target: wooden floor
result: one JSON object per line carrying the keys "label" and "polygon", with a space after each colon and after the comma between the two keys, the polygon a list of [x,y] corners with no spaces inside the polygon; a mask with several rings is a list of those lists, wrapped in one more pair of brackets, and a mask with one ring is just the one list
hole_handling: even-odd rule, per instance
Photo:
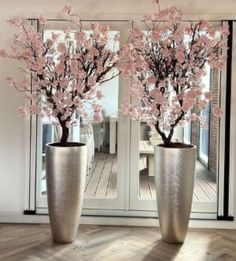
{"label": "wooden floor", "polygon": [[117,158],[114,154],[102,153],[95,153],[95,156],[94,161],[87,177],[86,183],[85,196],[85,197],[89,198],[93,197],[100,198],[113,198],[117,196],[116,194],[117,176]]}
{"label": "wooden floor", "polygon": [[[116,156],[112,154],[104,153],[96,153],[95,156],[94,162],[90,170],[90,174],[87,178],[87,183],[85,193],[85,197],[90,198],[111,198],[116,197],[116,186],[117,164]],[[196,169],[194,189],[193,201],[198,202],[216,202],[217,198],[216,182],[214,182],[208,170],[202,166],[199,162],[197,162]],[[139,167],[140,171],[139,190],[139,199],[155,199],[156,197],[154,181],[154,177],[149,177],[147,174],[146,161],[144,158],[140,158]]]}
{"label": "wooden floor", "polygon": [[128,227],[94,226],[84,225],[80,227],[77,239],[71,244],[62,245],[54,244],[51,240],[49,225],[42,225],[0,224],[0,260],[5,261],[24,261],[22,260],[35,261],[47,260],[56,261],[139,261],[143,260],[148,261],[168,261],[172,260],[179,261],[231,261],[236,260],[236,230],[193,229],[189,229],[184,245],[171,245],[163,242],[158,228]]}

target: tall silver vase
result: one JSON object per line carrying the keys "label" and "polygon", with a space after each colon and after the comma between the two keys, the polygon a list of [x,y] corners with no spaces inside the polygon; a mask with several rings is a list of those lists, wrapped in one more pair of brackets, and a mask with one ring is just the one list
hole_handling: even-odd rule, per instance
{"label": "tall silver vase", "polygon": [[170,243],[180,243],[184,242],[187,231],[190,216],[194,183],[195,163],[195,147],[187,148],[168,148],[159,146],[155,146],[155,178],[157,198],[157,204],[160,226],[163,241]]}
{"label": "tall silver vase", "polygon": [[48,206],[50,223],[53,241],[59,243],[69,243],[74,241],[76,239],[82,207],[85,185],[87,158],[87,145],[80,143],[70,143],[70,146],[66,147],[55,146],[55,143],[46,145],[46,168],[47,190]]}

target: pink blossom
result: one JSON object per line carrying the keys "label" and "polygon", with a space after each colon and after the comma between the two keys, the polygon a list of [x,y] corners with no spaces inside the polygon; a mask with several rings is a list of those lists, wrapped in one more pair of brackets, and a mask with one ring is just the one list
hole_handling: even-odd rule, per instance
{"label": "pink blossom", "polygon": [[[69,84],[69,80],[66,78],[61,78],[59,82],[59,83],[61,87],[67,87]],[[57,86],[58,82],[57,82],[55,82]],[[65,95],[66,95],[69,93],[67,92]]]}
{"label": "pink blossom", "polygon": [[198,101],[198,105],[200,109],[203,109],[207,107],[209,101],[205,99],[200,100]]}
{"label": "pink blossom", "polygon": [[30,108],[30,113],[33,114],[38,114],[39,110],[38,105],[32,105]]}
{"label": "pink blossom", "polygon": [[120,112],[125,115],[128,115],[130,111],[130,105],[127,103],[123,103],[125,104],[121,104],[120,108]]}
{"label": "pink blossom", "polygon": [[103,118],[101,113],[99,112],[94,112],[93,118],[96,123],[102,122]]}
{"label": "pink blossom", "polygon": [[64,102],[67,107],[72,107],[73,105],[73,99],[72,101],[71,97],[67,97]]}
{"label": "pink blossom", "polygon": [[83,83],[79,83],[75,85],[75,89],[80,93],[82,93],[85,87],[85,84]]}
{"label": "pink blossom", "polygon": [[[16,85],[18,90],[28,90],[30,86],[30,80],[26,79],[23,80],[19,82],[14,84]],[[33,97],[32,95],[31,97]],[[35,98],[35,95],[34,96]]]}
{"label": "pink blossom", "polygon": [[97,71],[100,75],[104,70],[104,67],[100,65],[97,67]]}
{"label": "pink blossom", "polygon": [[106,25],[98,24],[98,29],[100,33],[104,36],[107,36],[108,32],[110,29],[109,25]]}
{"label": "pink blossom", "polygon": [[131,70],[128,68],[126,68],[121,71],[121,76],[125,78],[126,79],[128,79],[132,74]]}
{"label": "pink blossom", "polygon": [[84,41],[84,46],[85,48],[90,49],[92,46],[92,40],[90,39],[88,39]]}
{"label": "pink blossom", "polygon": [[201,91],[197,89],[189,89],[185,94],[186,99],[190,99],[194,100],[195,99],[200,95],[201,95]]}
{"label": "pink blossom", "polygon": [[179,115],[181,112],[181,106],[179,104],[175,104],[173,107],[173,114],[175,115]]}
{"label": "pink blossom", "polygon": [[59,34],[57,34],[53,32],[52,31],[51,38],[53,39],[51,39],[53,42],[57,40],[59,36]]}
{"label": "pink blossom", "polygon": [[185,56],[183,52],[178,51],[177,53],[176,51],[176,59],[179,61],[177,62],[183,63],[185,60]]}
{"label": "pink blossom", "polygon": [[139,118],[139,112],[137,108],[136,107],[134,108],[130,111],[130,116],[132,120],[135,120]]}
{"label": "pink blossom", "polygon": [[158,98],[162,96],[162,94],[160,90],[156,88],[155,88],[150,92],[150,96],[154,98]]}
{"label": "pink blossom", "polygon": [[204,92],[205,99],[210,100],[214,99],[213,98],[213,96],[212,92]]}
{"label": "pink blossom", "polygon": [[16,85],[15,84],[15,79],[12,77],[6,77],[6,81],[7,80],[9,85],[12,86]]}
{"label": "pink blossom", "polygon": [[70,4],[69,3],[65,3],[67,4],[63,7],[62,13],[68,15],[70,15],[72,11],[72,8]]}
{"label": "pink blossom", "polygon": [[62,92],[58,90],[58,92],[57,90],[54,96],[54,100],[57,104],[58,103],[62,101],[64,97]]}
{"label": "pink blossom", "polygon": [[47,23],[47,19],[41,16],[40,15],[39,22],[41,25],[45,25]]}
{"label": "pink blossom", "polygon": [[23,23],[21,18],[17,17],[13,17],[15,18],[12,18],[6,21],[8,22],[8,23],[17,27],[18,27],[22,26],[22,22]]}
{"label": "pink blossom", "polygon": [[154,42],[159,40],[160,38],[160,31],[156,30],[155,29],[152,33],[152,37],[151,35],[152,39],[153,42],[154,40]]}
{"label": "pink blossom", "polygon": [[86,77],[86,75],[85,71],[81,70],[77,73],[79,74],[76,76],[80,79],[82,79]]}
{"label": "pink blossom", "polygon": [[85,33],[83,32],[77,32],[75,35],[75,37],[76,41],[80,44],[84,41],[85,37]]}
{"label": "pink blossom", "polygon": [[61,53],[63,54],[67,53],[67,49],[64,43],[59,43],[58,46],[57,50]]}
{"label": "pink blossom", "polygon": [[223,23],[221,30],[221,32],[222,34],[227,36],[229,33],[229,28],[228,23]]}
{"label": "pink blossom", "polygon": [[95,56],[99,56],[99,51],[95,48],[92,47],[89,51],[87,55],[88,57],[93,59]]}
{"label": "pink blossom", "polygon": [[78,72],[78,64],[76,60],[72,60],[74,61],[71,61],[70,70],[71,68],[71,73],[73,74],[77,74]]}
{"label": "pink blossom", "polygon": [[142,38],[143,36],[143,35],[142,31],[138,28],[134,28],[131,32],[132,37],[137,38]]}
{"label": "pink blossom", "polygon": [[154,84],[156,81],[157,80],[155,76],[149,76],[146,81],[147,81],[147,84],[151,85],[149,84]]}
{"label": "pink blossom", "polygon": [[68,121],[66,121],[66,127],[69,129],[71,127],[71,123],[68,119]]}
{"label": "pink blossom", "polygon": [[58,75],[60,75],[64,73],[65,67],[63,63],[59,63],[56,67],[56,71]]}
{"label": "pink blossom", "polygon": [[53,58],[54,57],[47,57],[47,63],[48,65],[52,65],[54,63]]}
{"label": "pink blossom", "polygon": [[197,121],[198,119],[198,115],[196,113],[192,113],[191,115],[190,113],[189,120],[190,121]]}
{"label": "pink blossom", "polygon": [[90,28],[94,31],[99,30],[99,23],[95,22],[91,23],[90,24]]}
{"label": "pink blossom", "polygon": [[151,20],[151,15],[149,14],[146,15],[145,14],[143,18],[146,23],[150,22]]}
{"label": "pink blossom", "polygon": [[19,116],[27,116],[29,112],[29,110],[25,107],[19,107],[17,113]]}
{"label": "pink blossom", "polygon": [[213,110],[213,115],[216,117],[220,117],[224,115],[222,114],[224,114],[222,109],[218,107],[214,107]]}
{"label": "pink blossom", "polygon": [[0,57],[4,57],[3,58],[7,57],[7,53],[4,51],[6,50],[0,49]]}
{"label": "pink blossom", "polygon": [[193,105],[193,101],[190,99],[185,99],[182,106],[182,110],[185,112],[189,111],[192,107]]}
{"label": "pink blossom", "polygon": [[99,104],[93,103],[92,106],[94,111],[97,112],[101,112],[102,108],[103,107]]}

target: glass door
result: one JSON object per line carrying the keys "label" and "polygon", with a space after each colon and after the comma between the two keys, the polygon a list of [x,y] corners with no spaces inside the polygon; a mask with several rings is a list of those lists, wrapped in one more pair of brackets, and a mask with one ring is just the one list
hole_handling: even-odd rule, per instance
{"label": "glass door", "polygon": [[[119,104],[129,102],[130,96],[130,82],[117,77],[102,87],[105,96],[99,101],[103,107],[103,121],[97,124],[91,120],[85,124],[81,118],[78,125],[72,128],[70,140],[84,142],[88,145],[88,158],[86,182],[85,196],[83,210],[85,214],[95,214],[114,215],[118,213],[112,210],[119,210],[120,215],[156,216],[156,195],[153,171],[154,146],[162,142],[155,130],[149,128],[145,120],[131,122],[130,118],[119,113]],[[194,122],[176,130],[173,139],[196,145],[198,154],[196,170],[192,210],[192,217],[203,217],[199,214],[204,213],[207,218],[216,217],[217,209],[218,180],[223,174],[223,162],[220,158],[220,143],[224,140],[219,138],[222,134],[222,124],[223,120],[212,117],[212,107],[218,105],[224,98],[220,89],[220,83],[221,75],[219,71],[210,69],[204,79],[213,93],[213,99],[206,115],[210,121],[207,129],[199,128],[199,124]],[[60,129],[52,126],[47,119],[38,120],[37,129],[37,200],[36,204],[38,213],[47,213],[47,207],[45,169],[45,143],[58,140]],[[127,41],[131,23],[124,21],[102,21],[102,23],[110,25],[110,35],[119,34],[119,48]],[[63,31],[64,21],[49,21],[44,34],[54,31]],[[89,31],[88,20],[82,24],[85,32]],[[202,156],[204,152],[207,157],[207,164],[203,164]]]}
{"label": "glass door", "polygon": [[[198,217],[217,218],[218,177],[224,174],[219,172],[221,162],[219,162],[220,148],[219,144],[220,136],[220,122],[218,118],[212,117],[212,106],[219,106],[221,99],[220,81],[221,77],[220,71],[215,69],[213,70],[208,66],[206,71],[206,75],[201,79],[205,87],[206,91],[211,89],[213,98],[207,110],[201,113],[209,126],[199,128],[199,123],[193,122],[187,124],[182,128],[176,129],[173,140],[187,143],[191,143],[195,145],[197,149],[197,156],[193,198],[192,211],[192,217]],[[154,146],[162,141],[156,131],[149,128],[145,121],[133,121],[131,128],[131,174],[130,197],[130,208],[133,210],[145,211],[150,216],[156,216],[156,193],[153,170],[154,152]],[[197,110],[193,107],[192,111]]]}
{"label": "glass door", "polygon": [[[126,197],[125,178],[129,176],[129,131],[130,127],[128,118],[119,113],[119,108],[120,104],[128,101],[129,97],[129,82],[123,79],[117,77],[106,83],[100,88],[104,96],[98,102],[103,108],[102,112],[103,120],[99,123],[95,123],[92,119],[85,122],[77,116],[78,124],[70,130],[70,141],[79,141],[87,144],[88,148],[88,157],[86,183],[84,202],[83,209],[120,209],[124,209]],[[60,127],[54,126],[46,119],[38,120],[38,126],[37,189],[37,212],[40,213],[47,211],[47,200],[45,164],[45,144],[49,142],[58,140],[60,133]],[[115,21],[101,21],[98,23],[109,25],[110,29],[109,36],[110,38],[109,47],[117,50],[125,43],[128,36],[129,28],[129,22]],[[64,21],[49,21],[47,27],[44,31],[44,38],[53,32],[63,34]],[[89,21],[82,22],[84,32],[89,34]],[[120,41],[115,43],[113,39],[116,34]],[[113,71],[109,77],[114,75],[118,72]],[[91,107],[88,104],[88,115]]]}

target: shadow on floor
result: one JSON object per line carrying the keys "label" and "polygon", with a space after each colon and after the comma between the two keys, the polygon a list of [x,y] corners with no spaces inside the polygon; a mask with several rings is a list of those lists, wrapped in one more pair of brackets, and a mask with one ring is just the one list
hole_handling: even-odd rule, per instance
{"label": "shadow on floor", "polygon": [[169,261],[174,260],[178,254],[182,246],[182,244],[170,244],[166,243],[160,239],[159,239],[150,251],[142,260],[145,261],[150,261],[154,260],[159,261],[164,261],[162,260]]}

